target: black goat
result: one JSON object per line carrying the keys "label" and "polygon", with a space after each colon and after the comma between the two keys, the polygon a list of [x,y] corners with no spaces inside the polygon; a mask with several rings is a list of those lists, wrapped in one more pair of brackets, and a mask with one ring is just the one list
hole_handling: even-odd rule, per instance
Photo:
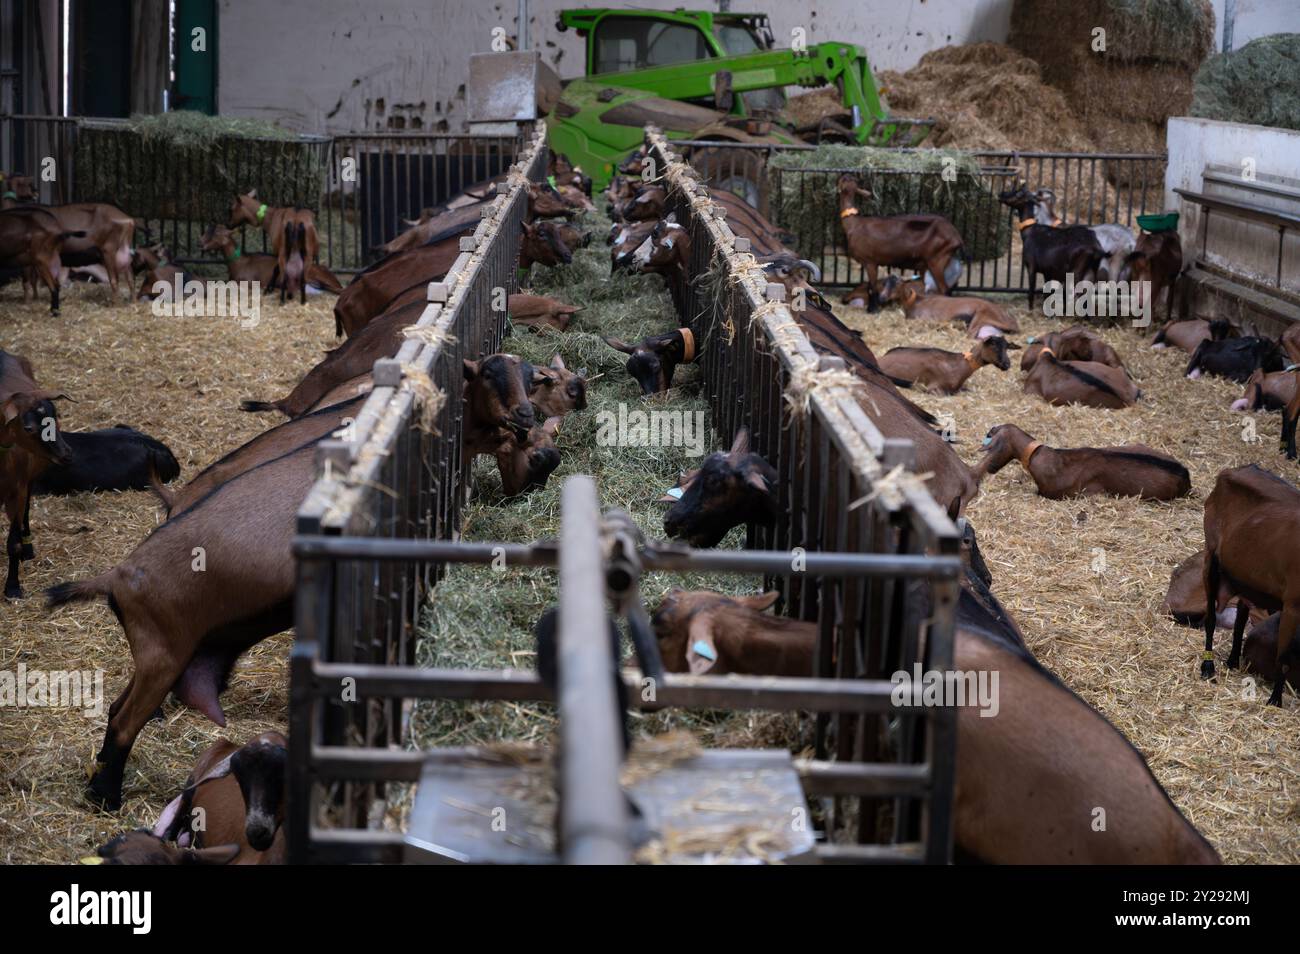
{"label": "black goat", "polygon": [[89,491],[116,490],[147,490],[150,486],[150,470],[154,469],[159,480],[165,482],[175,479],[180,473],[179,464],[169,448],[161,442],[122,424],[112,428],[88,432],[64,432],[63,436],[72,452],[70,463],[50,466],[36,481],[33,490],[36,495],[60,495]]}
{"label": "black goat", "polygon": [[1068,274],[1072,274],[1076,283],[1096,275],[1100,264],[1105,254],[1092,229],[1085,226],[1056,227],[1037,224],[1035,210],[1039,200],[1022,185],[1017,188],[1001,192],[998,199],[1018,213],[1024,265],[1029,274],[1028,293],[1029,308],[1033,310],[1037,275],[1041,273],[1046,281],[1064,282]]}
{"label": "black goat", "polygon": [[1250,336],[1245,337],[1201,341],[1193,353],[1185,371],[1186,376],[1196,379],[1203,373],[1225,377],[1244,384],[1256,369],[1272,372],[1281,371],[1288,364],[1279,343],[1272,339]]}

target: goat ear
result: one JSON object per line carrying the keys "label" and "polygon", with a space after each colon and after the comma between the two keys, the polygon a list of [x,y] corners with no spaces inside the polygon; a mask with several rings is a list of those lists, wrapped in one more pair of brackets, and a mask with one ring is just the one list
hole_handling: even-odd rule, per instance
{"label": "goat ear", "polygon": [[750,448],[750,436],[748,428],[743,427],[738,430],[728,453],[732,455],[742,455],[748,453]]}
{"label": "goat ear", "polygon": [[563,419],[562,415],[548,417],[542,425],[544,431],[553,439],[558,435]]}
{"label": "goat ear", "polygon": [[557,353],[552,359],[549,366],[554,370],[562,372],[567,370],[563,359],[561,355]]}
{"label": "goat ear", "polygon": [[756,470],[752,470],[747,475],[745,479],[745,484],[763,493],[769,493],[771,488],[764,476]]}
{"label": "goat ear", "polygon": [[731,597],[734,601],[740,603],[753,610],[761,612],[771,608],[777,601],[780,595],[778,591],[773,590],[759,595]]}
{"label": "goat ear", "polygon": [[239,853],[239,846],[235,844],[227,844],[208,848],[185,850],[182,855],[185,864],[218,865],[229,864]]}
{"label": "goat ear", "polygon": [[480,370],[478,363],[469,359],[463,359],[463,368],[465,380],[472,380],[478,376]]}
{"label": "goat ear", "polygon": [[686,652],[686,664],[691,675],[703,675],[712,670],[718,660],[718,651],[713,636],[711,624],[711,613],[700,613],[692,620],[688,629]]}
{"label": "goat ear", "polygon": [[248,198],[257,199],[257,189],[251,189],[247,194]]}
{"label": "goat ear", "polygon": [[633,354],[635,350],[632,346],[622,341],[621,339],[606,336],[602,339],[608,345],[618,351],[628,354]]}
{"label": "goat ear", "polygon": [[1022,346],[1012,341],[1008,340],[1006,342],[1006,346],[1008,350],[1021,350]]}
{"label": "goat ear", "polygon": [[531,382],[530,383],[530,388],[535,388],[547,382],[554,383],[554,379],[550,372],[544,369],[534,368]]}
{"label": "goat ear", "polygon": [[11,398],[0,405],[0,415],[3,419],[3,424],[9,424],[19,415],[19,409],[15,400]]}

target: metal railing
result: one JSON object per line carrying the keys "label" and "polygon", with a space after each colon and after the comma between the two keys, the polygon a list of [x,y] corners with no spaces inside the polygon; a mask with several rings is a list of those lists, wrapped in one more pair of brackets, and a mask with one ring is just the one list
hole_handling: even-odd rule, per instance
{"label": "metal railing", "polygon": [[[962,154],[979,165],[978,175],[959,171],[965,189],[925,189],[936,173],[886,169],[872,171],[867,177],[902,177],[907,207],[896,211],[938,214],[947,217],[964,237],[992,237],[977,244],[981,249],[995,243],[998,253],[968,260],[959,282],[966,291],[1019,292],[1028,288],[1011,211],[999,202],[998,195],[1024,178],[1030,189],[1048,189],[1055,193],[1057,213],[1069,224],[1119,223],[1137,232],[1137,215],[1162,210],[1165,154],[975,151]],[[778,153],[813,150],[814,146],[748,144],[708,141],[676,140],[673,148],[689,148],[689,157],[708,185],[734,192],[756,207],[766,218],[795,235],[795,250],[822,268],[824,286],[849,288],[866,280],[863,268],[850,257],[832,197],[838,175],[856,170],[838,167],[791,169],[770,166],[770,159]],[[821,208],[825,213],[809,217],[808,208]]]}
{"label": "metal railing", "polygon": [[429,589],[442,574],[443,564],[434,558],[325,560],[309,543],[340,536],[373,544],[454,539],[459,533],[461,513],[469,491],[470,458],[463,454],[463,360],[495,352],[506,331],[506,312],[493,309],[494,289],[514,290],[522,224],[527,211],[527,183],[544,178],[547,156],[544,134],[539,130],[509,173],[504,189],[487,205],[475,234],[461,239],[461,253],[443,281],[429,284],[429,304],[393,360],[376,362],[373,391],[349,429],[349,440],[319,444],[320,475],[298,513],[296,638],[291,660],[291,752],[290,797],[295,807],[289,835],[293,853],[300,861],[322,858],[311,825],[327,800],[334,818],[346,827],[363,828],[374,797],[368,784],[343,784],[324,797],[315,783],[331,780],[316,749],[353,742],[379,748],[400,743],[402,710],[395,699],[366,697],[360,706],[343,704],[338,679],[363,677],[367,667],[411,666],[414,662],[415,625]]}
{"label": "metal railing", "polygon": [[[750,430],[752,447],[778,470],[778,517],[771,528],[750,528],[748,546],[798,557],[816,552],[876,555],[951,562],[959,551],[955,527],[910,470],[915,454],[912,442],[885,439],[864,413],[850,387],[812,384],[818,371],[843,367],[842,361],[820,357],[783,303],[784,286],[771,284],[736,246],[736,239],[695,172],[677,157],[661,134],[649,130],[646,144],[669,186],[667,207],[691,232],[691,281],[674,294],[682,318],[700,343],[705,392],[719,434],[730,436],[743,426]],[[951,669],[957,581],[914,570],[865,578],[820,576],[811,571],[772,578],[784,597],[786,614],[818,622],[817,677],[885,681],[896,671]],[[860,801],[854,821],[862,845],[882,839],[895,847],[919,835],[925,860],[946,860],[949,849],[954,720],[952,711],[932,710],[919,721],[915,714],[899,713],[902,743],[893,747],[895,783],[922,765],[927,783],[907,788],[908,794],[925,802],[925,822],[916,828],[915,800],[895,799],[890,833],[879,830],[879,818]],[[817,758],[834,755],[839,762],[875,762],[887,756],[886,728],[880,712],[831,711],[812,706],[817,715]],[[930,588],[929,599],[918,604],[908,589],[920,579]],[[862,857],[891,857],[875,847]],[[917,607],[928,603],[928,618],[922,619]]]}
{"label": "metal railing", "polygon": [[[269,206],[296,205],[315,211],[322,264],[339,275],[357,272],[376,258],[375,248],[397,236],[423,209],[440,206],[470,186],[499,176],[514,160],[522,145],[521,137],[407,133],[356,133],[332,137],[295,135],[280,139],[226,138],[201,146],[183,147],[134,135],[123,121],[0,114],[0,171],[34,176],[40,201],[50,204],[96,201],[114,203],[146,225],[149,240],[166,244],[178,264],[221,267],[222,261],[202,254],[199,241],[209,224],[227,224],[233,198],[254,188]],[[243,227],[240,240],[245,251],[268,251],[266,234]]]}

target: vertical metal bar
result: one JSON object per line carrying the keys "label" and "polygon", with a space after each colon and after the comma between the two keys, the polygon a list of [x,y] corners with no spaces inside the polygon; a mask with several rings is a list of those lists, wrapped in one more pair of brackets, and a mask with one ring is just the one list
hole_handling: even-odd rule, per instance
{"label": "vertical metal bar", "polygon": [[557,696],[560,721],[560,815],[563,833],[561,849],[565,862],[573,864],[624,864],[632,860],[626,801],[619,783],[622,714],[618,710],[614,683],[617,673],[605,621],[603,560],[599,533],[600,515],[595,481],[584,475],[567,479],[562,490],[559,567],[558,684]]}

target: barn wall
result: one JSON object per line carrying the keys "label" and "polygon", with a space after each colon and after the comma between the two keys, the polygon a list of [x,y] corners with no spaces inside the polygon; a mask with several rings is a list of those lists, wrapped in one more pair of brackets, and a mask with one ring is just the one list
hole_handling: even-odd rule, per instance
{"label": "barn wall", "polygon": [[[494,26],[515,35],[516,0],[367,0],[281,0],[273,4],[236,0],[221,0],[219,7],[219,109],[223,114],[261,117],[303,131],[395,130],[412,128],[462,130],[466,110],[463,87],[468,78],[468,53],[489,51]],[[909,68],[929,49],[982,40],[1006,41],[1012,0],[928,0],[920,2],[862,4],[859,0],[806,0],[801,4],[756,2],[733,6],[770,12],[778,46],[789,46],[792,28],[803,26],[811,43],[840,38],[864,46],[876,69]],[[564,78],[580,74],[583,45],[575,33],[555,30],[558,10],[583,5],[573,0],[534,0],[530,5],[530,41]],[[714,6],[706,0],[638,0],[637,6],[661,8]]]}
{"label": "barn wall", "polygon": [[[1300,131],[1185,117],[1170,118],[1167,137],[1169,160],[1166,178],[1166,208],[1180,211],[1180,234],[1187,262],[1201,253],[1203,220],[1198,207],[1183,201],[1171,191],[1176,187],[1242,201],[1300,215]],[[1210,262],[1267,284],[1275,282],[1277,269],[1277,231],[1270,226],[1233,220],[1211,212],[1206,253]],[[1300,235],[1288,233],[1283,259],[1283,286],[1300,295]],[[1253,160],[1255,183],[1242,178],[1246,159]]]}

